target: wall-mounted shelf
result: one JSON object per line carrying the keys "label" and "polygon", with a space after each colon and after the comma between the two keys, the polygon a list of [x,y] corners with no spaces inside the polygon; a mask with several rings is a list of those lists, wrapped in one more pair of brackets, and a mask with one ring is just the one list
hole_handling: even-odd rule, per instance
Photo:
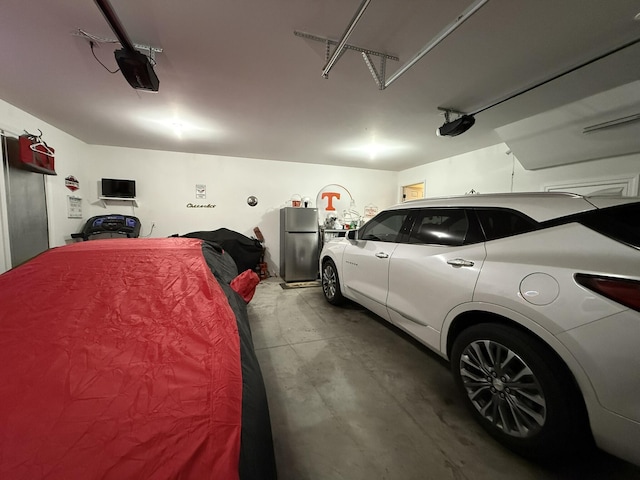
{"label": "wall-mounted shelf", "polygon": [[140,207],[136,198],[130,198],[112,197],[108,197],[100,196],[98,198],[104,208],[107,208],[107,204],[110,202],[126,202],[130,203],[135,207]]}

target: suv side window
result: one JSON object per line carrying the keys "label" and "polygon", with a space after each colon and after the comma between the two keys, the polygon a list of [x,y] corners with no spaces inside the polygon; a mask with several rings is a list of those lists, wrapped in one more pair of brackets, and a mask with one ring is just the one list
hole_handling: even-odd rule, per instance
{"label": "suv side window", "polygon": [[433,244],[451,246],[459,246],[468,243],[472,243],[483,240],[479,238],[476,240],[467,212],[463,209],[448,209],[428,208],[419,212],[412,231],[409,238],[409,243],[414,244]]}
{"label": "suv side window", "polygon": [[479,219],[487,241],[511,236],[536,230],[539,228],[538,223],[526,216],[516,211],[505,209],[477,209],[476,212]]}
{"label": "suv side window", "polygon": [[358,230],[358,240],[368,240],[388,242],[397,242],[399,238],[402,227],[410,212],[409,208],[400,210],[383,212],[372,219]]}
{"label": "suv side window", "polygon": [[579,214],[572,218],[576,220],[587,227],[620,242],[639,248],[640,248],[640,220],[640,202],[634,203],[600,209]]}

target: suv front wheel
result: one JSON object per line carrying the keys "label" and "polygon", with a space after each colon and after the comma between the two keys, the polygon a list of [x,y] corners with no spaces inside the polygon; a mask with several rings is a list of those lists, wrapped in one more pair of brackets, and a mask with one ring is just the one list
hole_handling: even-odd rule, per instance
{"label": "suv front wheel", "polygon": [[323,293],[328,302],[334,305],[339,305],[344,303],[345,299],[342,294],[340,288],[340,283],[335,263],[330,259],[323,262],[322,271],[322,278],[321,278]]}
{"label": "suv front wheel", "polygon": [[452,347],[451,366],[457,385],[463,393],[466,404],[477,421],[495,438],[509,448],[525,456],[536,458],[548,458],[575,451],[587,441],[590,435],[586,426],[583,401],[568,371],[544,343],[522,331],[502,324],[482,323],[467,328],[456,339]]}

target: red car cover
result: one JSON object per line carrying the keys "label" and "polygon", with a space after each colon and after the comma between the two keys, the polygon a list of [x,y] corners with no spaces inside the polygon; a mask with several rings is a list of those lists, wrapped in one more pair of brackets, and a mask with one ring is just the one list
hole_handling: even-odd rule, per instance
{"label": "red car cover", "polygon": [[246,270],[233,279],[230,284],[231,288],[241,296],[245,302],[249,303],[255,294],[255,290],[260,281],[260,279],[256,273],[251,270]]}
{"label": "red car cover", "polygon": [[8,479],[210,479],[237,480],[241,429],[242,378],[237,323],[225,295],[202,257],[200,240],[183,238],[95,240],[52,249],[25,264],[0,276],[0,479]]}

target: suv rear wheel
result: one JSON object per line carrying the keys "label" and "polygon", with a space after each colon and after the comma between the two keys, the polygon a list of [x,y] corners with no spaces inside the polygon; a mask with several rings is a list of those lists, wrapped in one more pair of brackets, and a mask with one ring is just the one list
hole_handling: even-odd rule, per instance
{"label": "suv rear wheel", "polygon": [[564,366],[541,341],[517,329],[500,324],[484,323],[470,327],[462,332],[454,342],[451,358],[451,367],[457,384],[463,393],[465,402],[475,418],[492,436],[509,448],[525,456],[536,458],[548,458],[575,451],[590,438],[584,415],[584,404],[572,379]]}

